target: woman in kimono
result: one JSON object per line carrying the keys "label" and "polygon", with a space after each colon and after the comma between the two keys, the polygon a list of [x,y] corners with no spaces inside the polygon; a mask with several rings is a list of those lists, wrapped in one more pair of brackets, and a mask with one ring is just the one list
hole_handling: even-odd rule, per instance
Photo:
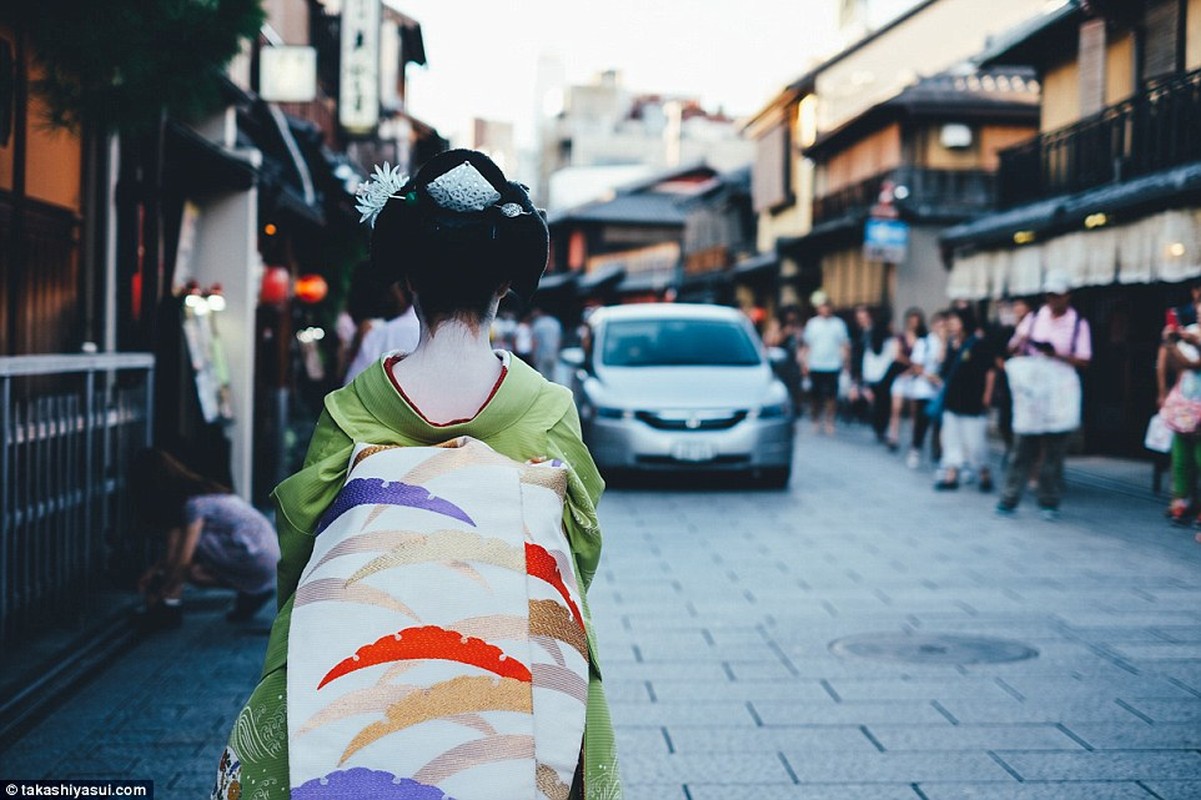
{"label": "woman in kimono", "polygon": [[[372,223],[372,264],[387,280],[404,281],[413,294],[421,323],[420,342],[412,354],[384,356],[345,387],[328,395],[302,470],[279,485],[274,494],[282,555],[278,571],[279,610],[270,637],[261,680],[237,719],[212,794],[225,800],[271,800],[298,795],[289,791],[287,702],[288,640],[296,590],[313,549],[319,521],[343,486],[356,442],[398,446],[430,446],[468,435],[515,461],[554,459],[568,466],[562,521],[580,594],[588,663],[582,751],[569,797],[590,800],[621,798],[613,734],[596,658],[595,639],[584,594],[598,567],[601,539],[595,508],[604,485],[584,444],[570,390],[547,381],[525,362],[490,347],[489,330],[500,300],[510,289],[527,301],[536,288],[548,257],[548,230],[542,213],[532,205],[524,186],[507,180],[493,161],[474,151],[454,150],[435,157],[410,181],[384,166],[358,195],[364,220]],[[353,794],[384,799],[394,796],[389,789]]]}

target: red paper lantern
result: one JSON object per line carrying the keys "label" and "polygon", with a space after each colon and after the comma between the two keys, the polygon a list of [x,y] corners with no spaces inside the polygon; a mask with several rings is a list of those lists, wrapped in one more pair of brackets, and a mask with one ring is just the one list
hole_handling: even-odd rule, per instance
{"label": "red paper lantern", "polygon": [[278,305],[283,303],[288,299],[291,277],[288,268],[277,266],[270,266],[265,268],[262,277],[259,297],[260,303],[267,305]]}
{"label": "red paper lantern", "polygon": [[322,276],[315,274],[307,274],[299,277],[295,283],[294,292],[297,299],[306,304],[315,304],[320,302],[328,295],[328,284]]}

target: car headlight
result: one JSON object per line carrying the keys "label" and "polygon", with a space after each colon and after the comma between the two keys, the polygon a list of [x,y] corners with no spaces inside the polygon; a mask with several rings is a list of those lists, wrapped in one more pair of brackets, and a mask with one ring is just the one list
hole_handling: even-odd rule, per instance
{"label": "car headlight", "polygon": [[777,419],[789,417],[792,412],[791,401],[786,401],[764,405],[758,409],[757,417],[761,419]]}
{"label": "car headlight", "polygon": [[614,419],[618,419],[622,418],[624,413],[622,409],[612,407],[600,406],[595,406],[595,415],[597,418]]}
{"label": "car headlight", "polygon": [[748,417],[754,419],[779,419],[791,417],[793,411],[791,398],[783,382],[773,381],[759,408],[752,410]]}

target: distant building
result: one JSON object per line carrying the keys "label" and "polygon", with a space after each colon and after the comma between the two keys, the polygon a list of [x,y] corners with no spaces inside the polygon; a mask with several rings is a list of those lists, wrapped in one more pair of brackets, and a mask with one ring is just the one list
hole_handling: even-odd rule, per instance
{"label": "distant building", "polygon": [[754,216],[750,209],[749,168],[722,173],[702,164],[665,171],[641,182],[621,188],[611,196],[552,215],[550,220],[552,239],[551,276],[561,282],[566,275],[573,280],[577,296],[585,301],[630,302],[672,299],[722,302],[733,300],[730,266],[754,248]]}
{"label": "distant building", "polygon": [[473,117],[470,147],[485,153],[507,174],[516,173],[518,166],[518,154],[515,142],[513,123]]}
{"label": "distant building", "polygon": [[947,230],[941,239],[952,263],[949,290],[953,297],[982,302],[1010,297],[1039,297],[1044,273],[1051,268],[1067,272],[1075,289],[1072,302],[1091,322],[1094,358],[1085,379],[1084,447],[1091,452],[1141,455],[1144,429],[1156,406],[1155,360],[1167,306],[1188,302],[1186,282],[1201,273],[1201,0],[1132,3],[1071,1],[1037,15],[999,38],[978,57],[982,65],[1020,65],[1035,68],[1042,81],[1041,133],[1001,152],[998,176],[999,210]]}
{"label": "distant building", "polygon": [[569,180],[552,183],[552,176],[560,171],[569,176],[571,168],[594,168],[588,173],[592,181],[607,168],[615,168],[611,188],[628,179],[630,166],[641,166],[654,170],[670,169],[685,164],[703,162],[720,171],[734,169],[750,163],[754,147],[742,138],[735,121],[721,113],[704,110],[696,99],[664,95],[631,93],[622,84],[618,72],[608,71],[591,84],[571,86],[564,90],[562,110],[544,122],[541,132],[539,195],[552,210],[568,207],[568,203],[560,201],[552,187],[557,188],[560,195],[578,199]]}
{"label": "distant building", "polygon": [[[1033,134],[1037,130],[1039,86],[1031,71],[1018,69],[966,74],[945,74],[921,80],[817,138],[801,152],[814,165],[812,226],[806,235],[777,243],[778,250],[798,265],[797,284],[803,296],[821,286],[839,309],[861,304],[899,311],[916,306],[929,314],[946,302],[947,275],[937,240],[942,228],[994,208],[998,151]],[[904,233],[907,242],[888,255],[865,238],[869,224]]]}
{"label": "distant building", "polygon": [[[738,267],[754,291],[754,304],[769,307],[799,303],[807,293],[806,289],[825,280],[825,276],[802,264],[802,251],[788,245],[813,231],[816,196],[837,192],[844,177],[837,164],[825,169],[822,178],[815,175],[813,158],[832,156],[836,144],[853,140],[865,120],[877,120],[904,91],[966,63],[994,37],[1040,12],[1046,0],[1019,0],[987,4],[987,13],[981,13],[981,0],[923,0],[915,3],[863,0],[841,0],[840,27],[845,36],[862,29],[864,35],[781,90],[746,124],[746,132],[756,145],[752,190],[758,221],[760,255]],[[878,137],[855,153],[838,158],[856,161],[855,177],[861,180],[904,164],[916,164],[904,126],[890,144],[877,152],[867,152],[884,141]],[[882,274],[862,278],[874,285],[887,286],[887,278]],[[808,151],[820,140],[825,143],[812,153]],[[980,146],[978,135],[971,148]],[[928,302],[937,302],[940,292]]]}

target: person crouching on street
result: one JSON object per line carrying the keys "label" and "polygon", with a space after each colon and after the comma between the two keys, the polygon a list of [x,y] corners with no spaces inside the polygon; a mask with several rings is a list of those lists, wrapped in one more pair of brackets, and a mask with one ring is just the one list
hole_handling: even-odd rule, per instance
{"label": "person crouching on street", "polygon": [[228,587],[237,591],[236,601],[226,617],[231,623],[248,620],[273,596],[280,551],[275,528],[258,510],[224,486],[195,473],[161,449],[149,449],[139,455],[131,472],[136,511],[152,535],[165,538],[165,554],[143,574],[137,585],[147,604],[143,624],[148,628],[176,627],[182,622],[182,595],[185,582],[202,587]]}

